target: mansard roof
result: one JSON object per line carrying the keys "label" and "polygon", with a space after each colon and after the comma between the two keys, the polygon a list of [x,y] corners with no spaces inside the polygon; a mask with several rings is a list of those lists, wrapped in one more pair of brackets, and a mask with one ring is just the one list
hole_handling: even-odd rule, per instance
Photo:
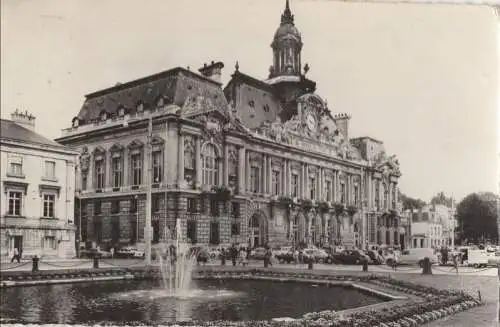
{"label": "mansard roof", "polygon": [[[178,67],[160,73],[115,86],[86,95],[85,101],[77,117],[85,123],[88,123],[99,118],[99,114],[104,110],[111,115],[117,115],[119,107],[124,107],[127,112],[135,112],[140,103],[145,111],[156,107],[159,99],[163,99],[165,105],[173,104],[183,108],[186,102],[198,98],[202,98],[205,105],[203,109],[206,111],[206,103],[210,104],[209,108],[213,110],[217,108],[227,111],[227,102],[222,91],[221,84],[213,80],[183,68]],[[191,115],[196,114],[196,110],[193,111]]]}

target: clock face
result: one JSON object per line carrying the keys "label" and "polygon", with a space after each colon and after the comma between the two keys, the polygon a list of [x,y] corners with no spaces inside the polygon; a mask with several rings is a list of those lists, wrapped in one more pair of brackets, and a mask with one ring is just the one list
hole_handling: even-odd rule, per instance
{"label": "clock face", "polygon": [[306,123],[308,127],[311,131],[315,128],[316,124],[315,118],[310,114],[308,115],[307,115],[306,119]]}

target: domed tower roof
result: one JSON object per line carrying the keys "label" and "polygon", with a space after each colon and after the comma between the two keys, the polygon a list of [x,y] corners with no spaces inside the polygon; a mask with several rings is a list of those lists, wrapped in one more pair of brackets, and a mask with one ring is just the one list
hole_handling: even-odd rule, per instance
{"label": "domed tower roof", "polygon": [[280,25],[276,31],[271,46],[273,50],[273,64],[270,68],[269,78],[286,75],[300,76],[301,66],[301,61],[300,57],[302,46],[301,34],[294,24],[294,15],[292,15],[289,4],[289,0],[286,0],[285,10],[281,16],[281,21]]}
{"label": "domed tower roof", "polygon": [[289,4],[289,0],[286,0],[286,6],[284,11],[281,17],[281,23],[276,31],[274,36],[273,45],[276,44],[285,39],[293,39],[299,43],[301,43],[301,35],[299,31],[294,24],[294,15],[292,15]]}

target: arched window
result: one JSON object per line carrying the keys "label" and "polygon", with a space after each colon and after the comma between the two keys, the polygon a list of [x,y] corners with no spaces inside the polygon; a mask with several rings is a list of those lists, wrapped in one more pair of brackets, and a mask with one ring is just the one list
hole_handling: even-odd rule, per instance
{"label": "arched window", "polygon": [[218,169],[217,150],[213,144],[205,144],[202,155],[202,180],[204,185],[218,185]]}

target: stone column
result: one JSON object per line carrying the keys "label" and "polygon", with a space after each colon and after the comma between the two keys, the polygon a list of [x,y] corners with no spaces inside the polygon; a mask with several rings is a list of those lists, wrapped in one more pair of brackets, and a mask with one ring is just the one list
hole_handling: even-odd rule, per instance
{"label": "stone column", "polygon": [[305,174],[304,178],[305,182],[304,183],[304,187],[305,191],[304,198],[308,198],[310,197],[309,186],[308,184],[309,180],[309,168],[307,164],[304,165]]}
{"label": "stone column", "polygon": [[324,237],[325,243],[329,243],[328,240],[329,235],[328,231],[329,225],[328,223],[329,219],[329,213],[325,213],[323,214],[324,222]]}
{"label": "stone column", "polygon": [[290,163],[287,159],[286,163],[287,169],[286,177],[287,181],[286,183],[287,185],[287,196],[291,197],[292,193],[292,188],[291,184],[292,180],[292,173]]}
{"label": "stone column", "polygon": [[[129,157],[128,148],[124,147],[122,154],[123,171],[122,172],[122,185],[125,186],[129,186],[130,184],[129,179],[130,181],[129,174]],[[167,183],[166,174],[167,169],[164,166],[165,178],[165,184]],[[166,159],[164,165],[166,166]]]}
{"label": "stone column", "polygon": [[245,159],[245,165],[246,175],[245,179],[246,190],[249,192],[253,191],[251,190],[250,171],[250,156],[248,152],[246,152]]}
{"label": "stone column", "polygon": [[368,172],[367,174],[366,172],[366,180],[367,194],[365,195],[367,198],[367,205],[368,211],[371,211],[373,209],[372,188],[372,179]]}
{"label": "stone column", "polygon": [[287,161],[288,160],[284,159],[282,169],[282,175],[281,173],[282,179],[282,192],[281,192],[284,196],[288,196],[288,182],[287,165]]}
{"label": "stone column", "polygon": [[337,201],[337,194],[336,194],[338,190],[337,181],[338,180],[337,175],[337,171],[335,170],[333,170],[332,175],[332,201],[335,202]]}
{"label": "stone column", "polygon": [[202,168],[201,147],[201,137],[197,136],[199,137],[196,137],[195,146],[196,155],[195,160],[195,169],[196,173],[195,186],[197,189],[201,188],[202,182]]}
{"label": "stone column", "polygon": [[228,187],[229,183],[228,179],[229,173],[229,148],[227,142],[224,146],[224,151],[223,170],[223,185],[227,187]]}
{"label": "stone column", "polygon": [[245,172],[246,163],[245,158],[245,149],[244,147],[240,147],[238,151],[239,151],[238,166],[238,192],[239,194],[243,194],[245,190],[245,181],[246,177]]}
{"label": "stone column", "polygon": [[177,183],[179,188],[183,187],[184,183],[184,134],[180,133],[179,135],[178,150],[178,164],[177,162],[178,179]]}
{"label": "stone column", "polygon": [[267,167],[267,162],[268,158],[267,155],[263,155],[263,159],[261,167],[262,167],[262,174],[261,181],[262,179],[261,187],[259,191],[259,193],[266,194],[267,178],[267,171],[266,173]]}
{"label": "stone column", "polygon": [[389,181],[388,193],[387,200],[387,208],[385,209],[392,209],[392,191],[393,183]]}
{"label": "stone column", "polygon": [[302,170],[300,178],[300,185],[299,194],[299,198],[304,198],[305,192],[305,183],[304,183],[306,171],[305,165],[306,164],[302,163]]}
{"label": "stone column", "polygon": [[323,199],[323,168],[321,167],[319,167],[319,171],[317,183],[317,197],[318,201],[322,201]]}
{"label": "stone column", "polygon": [[[267,156],[267,194],[271,194],[272,192],[272,158],[269,156]],[[278,180],[277,182],[279,182]]]}

